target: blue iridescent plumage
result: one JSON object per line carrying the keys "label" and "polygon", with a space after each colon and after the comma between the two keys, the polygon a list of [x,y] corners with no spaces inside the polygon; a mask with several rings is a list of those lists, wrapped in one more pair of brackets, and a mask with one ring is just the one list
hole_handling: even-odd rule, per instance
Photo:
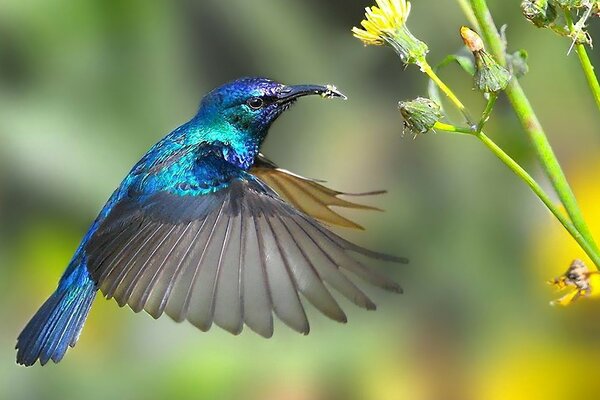
{"label": "blue iridescent plumage", "polygon": [[300,295],[332,319],[345,323],[346,316],[328,290],[333,288],[361,307],[372,309],[376,306],[344,273],[349,272],[385,289],[401,291],[397,283],[356,261],[349,253],[359,253],[369,257],[401,262],[406,260],[373,252],[353,244],[332,233],[320,222],[351,227],[359,226],[329,210],[330,206],[369,208],[336,197],[342,193],[326,188],[319,183],[282,170],[261,155],[259,150],[272,122],[300,96],[315,94],[330,97],[343,97],[334,88],[312,85],[287,86],[264,78],[245,78],[224,85],[205,96],[196,116],[155,144],[133,168],[110,198],[86,234],[61,279],[57,289],[27,324],[17,341],[17,362],[26,365],[60,361],[69,347],[75,345],[97,291],[136,311],[145,310],[155,318],[165,313],[178,322],[185,319],[205,331],[214,323],[237,335],[245,324],[266,338],[273,334],[273,313],[293,329],[306,334],[310,328]]}

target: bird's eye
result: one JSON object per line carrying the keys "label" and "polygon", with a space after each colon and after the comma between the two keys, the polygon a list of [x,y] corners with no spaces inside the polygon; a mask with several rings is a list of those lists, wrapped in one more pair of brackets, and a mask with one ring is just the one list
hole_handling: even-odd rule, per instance
{"label": "bird's eye", "polygon": [[262,99],[258,97],[253,97],[247,100],[247,105],[252,109],[257,110],[263,107],[264,103],[263,99]]}

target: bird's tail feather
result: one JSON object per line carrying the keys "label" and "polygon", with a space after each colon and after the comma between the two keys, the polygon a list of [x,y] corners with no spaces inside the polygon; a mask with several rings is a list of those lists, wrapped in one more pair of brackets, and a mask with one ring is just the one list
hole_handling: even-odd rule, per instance
{"label": "bird's tail feather", "polygon": [[51,359],[56,363],[62,359],[69,346],[73,347],[76,343],[96,294],[97,288],[90,276],[85,265],[81,265],[74,269],[72,273],[62,281],[58,288],[42,306],[25,327],[17,339],[17,363],[27,366],[32,366],[39,359],[42,366]]}

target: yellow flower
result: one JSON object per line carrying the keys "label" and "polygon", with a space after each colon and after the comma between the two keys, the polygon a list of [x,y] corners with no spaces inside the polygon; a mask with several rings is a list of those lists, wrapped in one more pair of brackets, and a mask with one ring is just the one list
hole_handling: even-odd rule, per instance
{"label": "yellow flower", "polygon": [[367,7],[365,10],[365,19],[361,21],[361,25],[364,29],[356,27],[352,28],[353,35],[359,39],[366,45],[382,45],[387,44],[394,48],[401,58],[403,62],[419,64],[423,62],[428,51],[427,45],[414,37],[406,27],[406,21],[410,12],[411,4],[405,0],[376,0],[377,6]]}
{"label": "yellow flower", "polygon": [[395,29],[405,24],[407,18],[410,12],[411,4],[404,0],[376,0],[379,7],[366,7],[365,12],[366,20],[361,21],[361,25],[365,28],[364,30],[356,27],[352,27],[353,34],[367,45],[382,45],[385,43],[384,36],[392,34]]}

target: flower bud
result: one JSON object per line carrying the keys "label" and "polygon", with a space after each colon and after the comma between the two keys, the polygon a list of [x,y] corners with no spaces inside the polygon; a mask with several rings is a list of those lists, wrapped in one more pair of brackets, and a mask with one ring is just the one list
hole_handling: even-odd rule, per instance
{"label": "flower bud", "polygon": [[461,35],[466,46],[474,54],[476,69],[474,79],[474,86],[479,90],[486,93],[497,92],[505,89],[511,79],[511,75],[509,71],[498,63],[484,48],[483,42],[477,33],[467,27],[463,26],[460,31]]}
{"label": "flower bud", "polygon": [[580,8],[587,7],[589,1],[585,0],[555,0],[555,1],[559,6],[569,8]]}
{"label": "flower bud", "polygon": [[411,101],[399,102],[399,109],[404,119],[404,133],[409,132],[415,137],[420,134],[428,133],[433,127],[443,116],[441,112],[441,107],[434,100],[420,97]]}
{"label": "flower bud", "polygon": [[494,60],[490,54],[489,54],[485,50],[474,53],[476,61],[476,72],[474,78],[474,85],[479,90],[486,93],[497,92],[505,89],[507,86],[511,78],[509,71]]}
{"label": "flower bud", "polygon": [[526,19],[528,20],[538,27],[542,28],[548,26],[555,21],[557,15],[555,5],[549,0],[523,0],[521,4],[521,10]]}

